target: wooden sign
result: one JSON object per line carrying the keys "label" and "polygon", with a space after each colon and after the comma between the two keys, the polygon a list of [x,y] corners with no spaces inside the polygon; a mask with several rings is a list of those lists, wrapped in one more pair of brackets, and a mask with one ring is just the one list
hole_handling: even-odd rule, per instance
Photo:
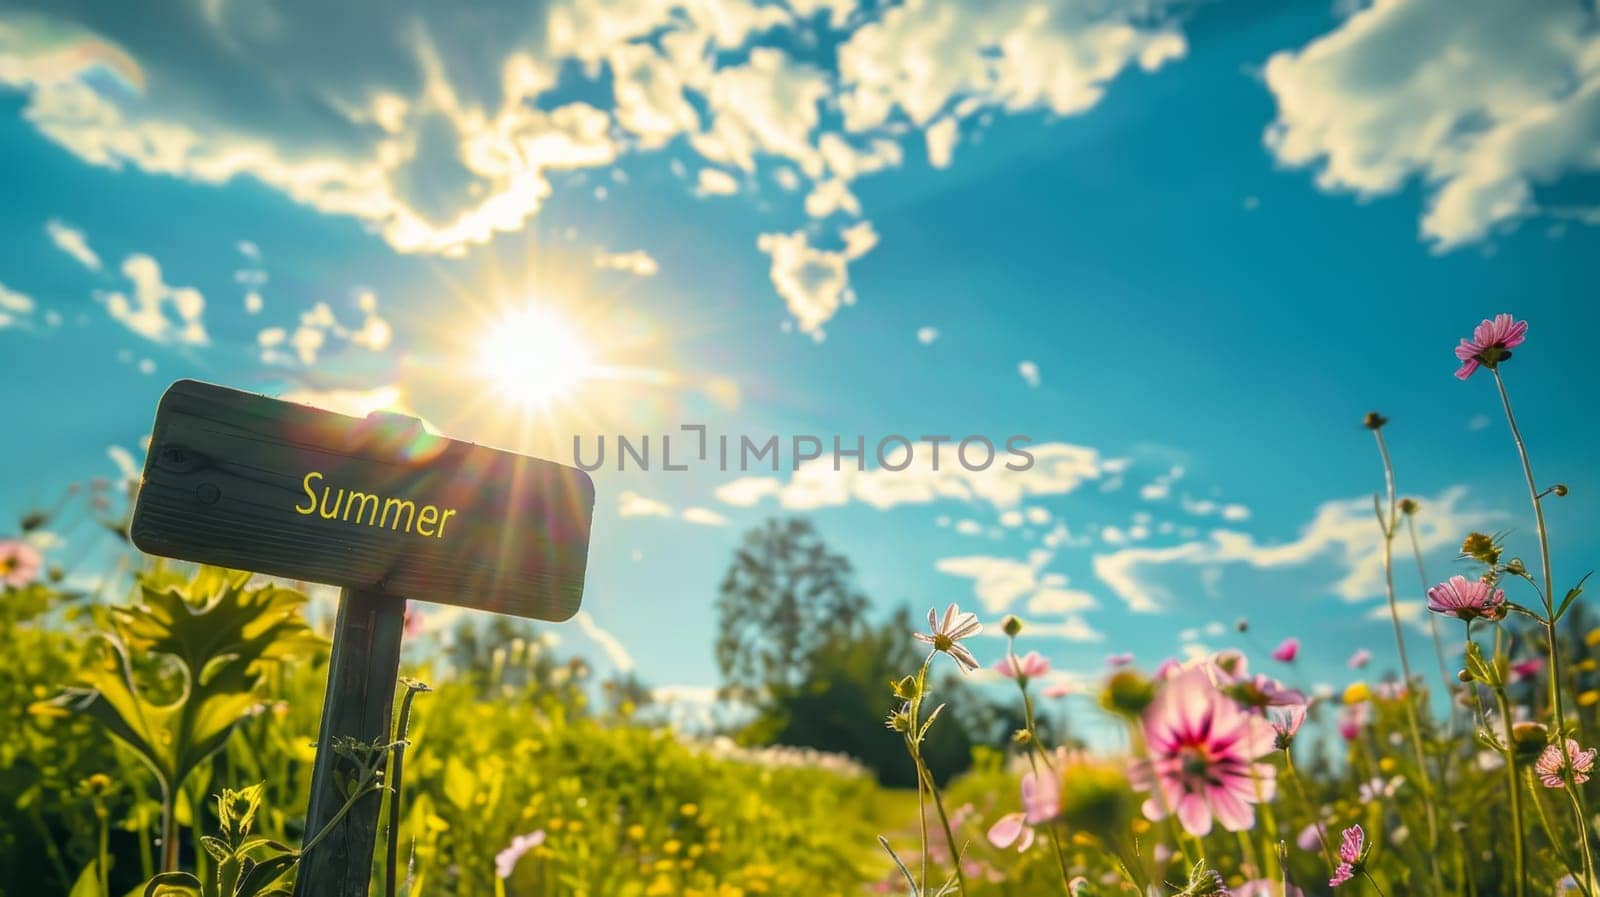
{"label": "wooden sign", "polygon": [[353,774],[332,746],[342,737],[366,744],[390,742],[392,705],[400,659],[406,598],[557,621],[571,618],[581,602],[594,501],[593,483],[582,470],[429,434],[417,419],[385,413],[359,419],[187,379],[169,386],[158,407],[143,479],[131,523],[131,539],[140,550],[153,554],[343,587],[335,625],[303,843],[316,843],[298,859],[294,897],[365,897],[368,893],[380,798],[370,793],[344,813],[340,780]]}
{"label": "wooden sign", "polygon": [[173,384],[160,401],[131,530],[133,544],[147,553],[397,596],[553,621],[567,620],[578,610],[583,588],[594,499],[593,483],[583,470],[427,433],[416,419],[385,413],[362,419],[186,379]]}

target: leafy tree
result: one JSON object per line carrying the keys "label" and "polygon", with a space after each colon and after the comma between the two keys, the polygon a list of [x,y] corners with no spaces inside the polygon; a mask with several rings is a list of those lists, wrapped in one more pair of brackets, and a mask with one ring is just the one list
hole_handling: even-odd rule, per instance
{"label": "leafy tree", "polygon": [[719,618],[716,658],[728,696],[749,700],[776,689],[795,688],[814,678],[812,669],[817,653],[834,641],[857,636],[867,601],[851,584],[852,566],[844,556],[831,552],[810,522],[800,518],[773,519],[748,532],[721,584],[716,606]]}
{"label": "leafy tree", "polygon": [[[802,683],[774,686],[757,720],[741,734],[743,740],[755,743],[783,743],[848,754],[873,771],[884,785],[915,788],[916,770],[908,763],[899,737],[884,726],[894,702],[889,683],[916,669],[923,657],[911,635],[916,626],[909,611],[902,607],[880,627],[863,628],[855,637],[834,639],[818,647],[810,662],[810,677]],[[924,745],[924,757],[937,780],[944,781],[969,767],[974,740],[966,720],[991,721],[993,709],[951,674],[933,685],[936,703],[949,703],[946,718],[932,728]]]}

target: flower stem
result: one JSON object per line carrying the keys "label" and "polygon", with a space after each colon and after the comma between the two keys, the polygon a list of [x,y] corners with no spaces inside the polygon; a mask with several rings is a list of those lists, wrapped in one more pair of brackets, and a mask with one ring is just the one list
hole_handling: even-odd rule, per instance
{"label": "flower stem", "polygon": [[1512,709],[1503,684],[1494,688],[1506,742],[1505,758],[1512,819],[1510,834],[1512,840],[1515,875],[1515,897],[1523,897],[1526,893],[1526,873],[1524,835],[1524,819],[1512,728]]}
{"label": "flower stem", "polygon": [[[1453,689],[1452,677],[1448,670],[1443,643],[1439,633],[1436,616],[1431,613],[1427,615],[1439,670],[1446,694],[1450,694]],[[1406,515],[1408,533],[1422,588],[1425,594],[1431,584],[1426,573],[1415,523],[1414,517]],[[1453,729],[1455,715],[1452,709],[1450,720]]]}
{"label": "flower stem", "polygon": [[1299,800],[1305,805],[1308,815],[1311,817],[1324,858],[1330,870],[1335,867],[1334,855],[1325,835],[1324,826],[1299,777],[1294,766],[1291,752],[1287,749],[1284,750],[1287,777]]}
{"label": "flower stem", "polygon": [[[1526,446],[1516,421],[1505,385],[1497,366],[1490,366],[1516,448],[1520,459],[1534,512],[1544,586],[1542,597],[1546,612],[1544,620],[1550,658],[1550,696],[1558,733],[1564,736],[1566,732],[1566,723],[1561,692],[1562,670],[1557,640],[1552,573],[1547,529],[1542,507],[1542,497],[1537,487]],[[1581,714],[1576,723],[1581,727]]]}
{"label": "flower stem", "polygon": [[[1597,885],[1595,864],[1592,853],[1590,833],[1586,820],[1587,816],[1581,804],[1577,785],[1569,781],[1563,790],[1567,793],[1574,812],[1581,846],[1585,885],[1585,889],[1589,895],[1595,894]],[[1570,780],[1570,769],[1567,776]]]}
{"label": "flower stem", "polygon": [[1364,869],[1362,873],[1379,897],[1386,897],[1383,891],[1369,872]]}
{"label": "flower stem", "polygon": [[[906,736],[908,748],[918,772],[919,780],[919,793],[923,782],[932,798],[939,817],[953,865],[959,893],[964,896],[967,890],[963,871],[961,867],[961,855],[942,800],[931,773],[921,755],[921,740],[919,731],[921,727],[920,710],[921,702],[926,690],[926,677],[937,650],[929,654],[918,674],[915,692],[911,702],[909,726]],[[926,834],[924,834],[924,864],[927,855]],[[924,833],[926,823],[924,813]],[[927,886],[924,878],[924,891]]]}
{"label": "flower stem", "polygon": [[1393,544],[1399,516],[1393,464],[1380,428],[1372,429],[1384,470],[1388,511],[1387,520],[1380,512],[1379,520],[1383,535],[1383,562],[1387,600],[1405,685],[1403,700],[1422,792],[1428,835],[1428,860],[1435,893],[1444,893],[1443,881],[1438,859],[1439,835],[1437,815],[1434,800],[1432,780],[1426,760],[1420,726],[1417,716],[1415,701],[1411,691],[1416,681],[1412,675],[1400,620],[1393,574]]}
{"label": "flower stem", "polygon": [[[1033,703],[1027,688],[1027,678],[1020,674],[1021,664],[1015,652],[1014,637],[1007,635],[1007,655],[1013,671],[1018,673],[1016,678],[1023,704],[1025,730],[1028,735],[1030,748],[1028,755],[1031,769],[1036,778],[1039,774],[1038,760],[1042,759],[1048,771],[1054,775],[1046,750],[1038,735]],[[1059,834],[1053,820],[1046,820],[1047,834],[1050,840],[1060,876],[1063,893],[1070,895],[1069,883],[1070,878]],[[1052,783],[1052,787],[1059,787],[1059,783]]]}

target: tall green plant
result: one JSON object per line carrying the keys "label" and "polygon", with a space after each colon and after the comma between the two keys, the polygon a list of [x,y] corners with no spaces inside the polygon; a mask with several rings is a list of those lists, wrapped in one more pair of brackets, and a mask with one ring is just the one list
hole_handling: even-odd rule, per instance
{"label": "tall green plant", "polygon": [[172,871],[178,866],[176,797],[185,780],[198,765],[222,747],[235,726],[258,700],[255,691],[266,665],[289,658],[320,642],[303,620],[304,594],[271,584],[250,588],[248,573],[206,567],[190,580],[175,579],[161,569],[140,575],[140,604],[112,609],[107,629],[100,634],[105,649],[87,658],[76,685],[55,702],[97,720],[147,764],[157,778],[163,810],[161,870]]}

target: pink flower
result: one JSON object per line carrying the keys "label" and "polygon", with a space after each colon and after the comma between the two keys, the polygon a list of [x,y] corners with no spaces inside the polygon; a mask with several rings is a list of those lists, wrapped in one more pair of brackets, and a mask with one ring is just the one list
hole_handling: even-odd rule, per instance
{"label": "pink flower", "polygon": [[1580,785],[1587,782],[1596,757],[1596,749],[1580,750],[1580,745],[1575,739],[1567,738],[1563,747],[1553,744],[1546,747],[1535,764],[1534,771],[1546,788],[1560,788],[1566,785],[1564,773],[1570,771],[1573,785]]}
{"label": "pink flower", "polygon": [[515,836],[509,845],[497,854],[495,860],[497,878],[506,879],[511,876],[518,862],[524,854],[544,843],[546,835],[542,829],[530,833]]}
{"label": "pink flower", "polygon": [[1291,637],[1286,639],[1270,654],[1274,659],[1284,663],[1294,662],[1301,644],[1297,638]]}
{"label": "pink flower", "polygon": [[1372,655],[1368,649],[1362,648],[1354,652],[1347,661],[1347,668],[1354,670],[1363,668],[1370,662]]}
{"label": "pink flower", "polygon": [[1309,852],[1317,849],[1321,842],[1323,831],[1322,823],[1314,822],[1304,827],[1296,836],[1296,843],[1301,849]]}
{"label": "pink flower", "polygon": [[1025,851],[1033,844],[1035,836],[1034,827],[1053,818],[1059,811],[1059,787],[1053,778],[1046,776],[1042,780],[1030,771],[1023,775],[1021,782],[1021,795],[1024,808],[1023,812],[1006,814],[988,830],[987,839],[997,848],[1006,848],[1019,841],[1018,852]]}
{"label": "pink flower", "polygon": [[1480,617],[1496,621],[1505,615],[1505,592],[1481,581],[1467,579],[1457,574],[1445,582],[1437,584],[1427,590],[1428,606],[1430,611],[1446,615],[1453,615],[1465,622]]}
{"label": "pink flower", "polygon": [[1015,665],[1010,655],[1003,657],[996,664],[994,669],[1002,675],[1011,678],[1031,679],[1041,677],[1050,670],[1050,662],[1035,651],[1031,651],[1018,659]]}
{"label": "pink flower", "polygon": [[1542,671],[1544,664],[1543,658],[1535,657],[1511,664],[1509,668],[1511,682],[1518,682],[1535,677]]}
{"label": "pink flower", "polygon": [[1352,879],[1360,869],[1364,850],[1364,832],[1360,825],[1354,825],[1344,830],[1342,834],[1339,855],[1340,862],[1329,882],[1331,886],[1337,887]]}
{"label": "pink flower", "polygon": [[1107,665],[1113,667],[1121,667],[1131,664],[1134,659],[1134,654],[1127,652],[1122,652],[1109,655],[1106,660]]}
{"label": "pink flower", "polygon": [[1047,687],[1043,691],[1043,695],[1048,698],[1060,698],[1071,694],[1073,690],[1071,685],[1066,683],[1058,683]]}
{"label": "pink flower", "polygon": [[1463,338],[1455,349],[1455,356],[1463,363],[1455,373],[1456,378],[1465,381],[1482,365],[1493,369],[1501,362],[1511,357],[1511,349],[1524,343],[1528,325],[1526,321],[1514,321],[1512,315],[1503,313],[1490,320],[1483,320],[1475,329],[1471,340]]}
{"label": "pink flower", "polygon": [[1251,828],[1256,818],[1251,804],[1273,797],[1275,769],[1271,764],[1253,762],[1271,752],[1275,732],[1265,720],[1248,713],[1216,689],[1203,669],[1192,669],[1164,684],[1144,713],[1142,724],[1151,759],[1135,769],[1136,788],[1154,793],[1143,804],[1143,812],[1150,820],[1159,820],[1174,812],[1184,828],[1197,837],[1209,833],[1214,819],[1230,832]]}
{"label": "pink flower", "polygon": [[33,546],[24,541],[16,539],[0,540],[0,583],[13,588],[24,587],[36,579],[42,565],[41,555]]}
{"label": "pink flower", "polygon": [[1267,707],[1267,718],[1275,733],[1274,745],[1277,750],[1287,750],[1306,718],[1307,710],[1305,704],[1289,704],[1291,705]]}
{"label": "pink flower", "polygon": [[1347,704],[1342,707],[1338,722],[1338,726],[1341,737],[1348,741],[1353,741],[1359,736],[1361,729],[1370,721],[1370,706],[1365,702],[1355,704]]}
{"label": "pink flower", "polygon": [[956,661],[963,672],[975,670],[980,666],[969,650],[960,644],[960,640],[978,634],[983,629],[975,613],[961,613],[957,604],[951,603],[947,608],[941,621],[935,609],[928,612],[929,633],[914,633],[914,637],[933,646],[935,651],[947,653]]}

